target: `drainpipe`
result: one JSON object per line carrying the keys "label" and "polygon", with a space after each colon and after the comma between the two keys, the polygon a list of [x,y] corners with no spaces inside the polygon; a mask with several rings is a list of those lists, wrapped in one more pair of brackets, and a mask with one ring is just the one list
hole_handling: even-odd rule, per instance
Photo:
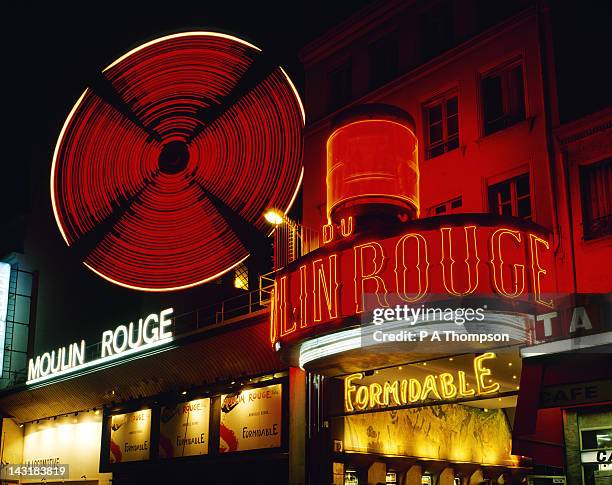
{"label": "drainpipe", "polygon": [[573,293],[577,294],[577,276],[575,254],[574,231],[574,224],[570,192],[571,188],[569,178],[569,156],[566,150],[561,149],[562,156],[563,172],[563,176],[565,180],[565,190],[567,194],[567,205],[570,236],[571,259],[573,278]]}
{"label": "drainpipe", "polygon": [[[550,25],[550,6],[548,0],[540,0],[537,5],[537,18],[541,76],[543,93],[544,110],[546,129],[546,143],[549,162],[549,179],[552,196],[552,206],[554,217],[554,233],[556,237],[553,250],[556,256],[561,246],[561,225],[559,221],[559,214],[555,202],[559,203],[560,199],[558,187],[555,181],[557,181],[555,143],[552,130],[559,122],[558,105],[558,99],[555,80],[555,73],[549,70],[555,64],[550,57],[548,48],[552,41],[552,35]],[[577,282],[574,243],[574,233],[568,172],[565,154],[562,154],[562,169],[560,175],[564,178],[565,198],[568,212],[570,255],[573,277],[573,292],[577,291]]]}

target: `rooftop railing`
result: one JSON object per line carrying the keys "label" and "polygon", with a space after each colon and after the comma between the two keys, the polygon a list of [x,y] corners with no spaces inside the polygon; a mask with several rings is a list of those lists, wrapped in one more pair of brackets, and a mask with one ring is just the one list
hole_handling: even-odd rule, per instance
{"label": "rooftop railing", "polygon": [[284,267],[288,264],[318,248],[320,244],[318,231],[312,229],[287,219],[285,222],[277,226],[274,230],[274,268],[276,271]]}

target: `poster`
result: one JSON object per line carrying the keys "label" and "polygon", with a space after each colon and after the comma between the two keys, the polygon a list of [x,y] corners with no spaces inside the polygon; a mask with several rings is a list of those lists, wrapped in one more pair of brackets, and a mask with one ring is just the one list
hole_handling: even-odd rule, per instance
{"label": "poster", "polygon": [[110,447],[110,463],[117,463],[147,460],[150,456],[151,409],[148,409],[129,413],[111,416]]}
{"label": "poster", "polygon": [[247,390],[234,394],[222,395],[221,400],[220,435],[220,452],[228,452],[280,447],[281,443],[282,401],[282,384],[276,384],[270,386]]}
{"label": "poster", "polygon": [[208,454],[210,403],[210,398],[203,398],[163,407],[160,418],[159,458],[170,458]]}
{"label": "poster", "polygon": [[502,409],[492,409],[486,412],[479,408],[455,404],[450,404],[344,416],[344,447],[346,451],[402,456],[415,456],[431,459],[498,465],[517,466],[519,457],[511,455],[512,435],[507,419]]}
{"label": "poster", "polygon": [[[91,412],[82,412],[77,415],[71,414],[24,424],[23,439],[20,450],[24,452],[17,463],[21,463],[34,467],[68,465],[68,480],[79,480],[84,474],[90,480],[98,480],[102,483],[110,478],[110,474],[103,474],[99,473],[100,463],[100,448],[102,432],[102,415]],[[9,434],[8,451],[11,451],[11,441],[15,441],[15,433]],[[4,452],[4,461],[11,460],[5,447]],[[17,428],[21,434],[22,428]],[[10,421],[5,419],[4,424]]]}

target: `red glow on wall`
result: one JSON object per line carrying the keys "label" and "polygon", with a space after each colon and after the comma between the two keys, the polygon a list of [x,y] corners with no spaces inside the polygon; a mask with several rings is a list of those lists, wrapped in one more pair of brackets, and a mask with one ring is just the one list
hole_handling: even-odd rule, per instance
{"label": "red glow on wall", "polygon": [[90,269],[113,283],[140,290],[161,291],[185,288],[214,279],[243,261],[250,254],[246,235],[268,230],[262,214],[270,206],[287,209],[293,201],[301,175],[303,109],[295,88],[283,70],[271,63],[259,49],[237,38],[217,33],[193,32],[160,38],[135,49],[108,66],[78,100],[65,123],[56,146],[51,177],[51,195],[56,220],[63,237]]}

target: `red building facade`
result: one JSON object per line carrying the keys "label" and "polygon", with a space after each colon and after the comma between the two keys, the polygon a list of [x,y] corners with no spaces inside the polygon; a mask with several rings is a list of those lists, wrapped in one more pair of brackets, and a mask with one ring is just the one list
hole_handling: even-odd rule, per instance
{"label": "red building facade", "polygon": [[[400,108],[412,116],[418,145],[418,217],[423,223],[444,215],[448,221],[461,220],[461,214],[487,213],[502,220],[533,223],[545,231],[553,261],[547,291],[554,296],[554,308],[533,308],[533,340],[521,344],[518,374],[504,377],[521,380],[515,396],[500,397],[498,406],[489,402],[465,404],[489,412],[502,409],[513,436],[511,455],[518,455],[516,462],[504,464],[486,457],[468,459],[418,447],[398,452],[396,447],[378,445],[382,413],[371,412],[365,447],[355,447],[354,437],[361,432],[353,414],[353,402],[342,410],[333,395],[342,391],[359,392],[352,384],[356,374],[376,390],[376,377],[413,363],[432,366],[439,371],[453,369],[453,364],[442,365],[397,346],[381,357],[368,351],[340,351],[306,364],[307,369],[324,377],[314,378],[321,404],[310,405],[311,459],[309,467],[317,483],[377,483],[430,483],[494,481],[554,480],[550,476],[565,477],[568,483],[598,483],[609,472],[584,450],[604,450],[612,423],[609,418],[609,370],[606,363],[610,324],[609,298],[612,276],[609,265],[596,263],[610,259],[610,114],[609,109],[571,123],[561,125],[556,83],[553,13],[547,5],[515,2],[505,13],[500,5],[497,18],[479,2],[460,2],[383,2],[364,10],[304,48],[301,55],[306,70],[305,103],[309,119],[305,132],[303,224],[314,229],[333,222],[341,233],[340,218],[330,213],[330,197],[335,197],[337,172],[330,171],[330,143],[342,113],[373,102]],[[272,332],[287,359],[296,359],[295,342],[301,331],[298,324],[294,334],[277,309]],[[552,402],[546,398],[563,386],[575,386],[588,381],[596,382],[589,397]],[[402,406],[434,423],[425,406],[411,410],[407,399]],[[334,335],[334,330],[305,329],[303,336]],[[300,365],[304,364],[303,348],[322,350],[307,341],[300,344]],[[408,440],[419,441],[419,430],[408,427]],[[449,348],[439,353],[456,362],[459,356]],[[445,426],[439,421],[431,427],[432,439]],[[372,158],[386,156],[382,145],[372,151]],[[380,265],[393,264],[392,257],[386,252]],[[370,196],[372,218],[377,213],[376,200]],[[327,264],[324,251],[312,257]],[[346,274],[339,286],[346,292]],[[357,180],[349,177],[343,181],[347,186]],[[588,348],[589,356],[574,355]],[[309,260],[302,260],[307,276]],[[289,270],[289,287],[295,289]]]}

